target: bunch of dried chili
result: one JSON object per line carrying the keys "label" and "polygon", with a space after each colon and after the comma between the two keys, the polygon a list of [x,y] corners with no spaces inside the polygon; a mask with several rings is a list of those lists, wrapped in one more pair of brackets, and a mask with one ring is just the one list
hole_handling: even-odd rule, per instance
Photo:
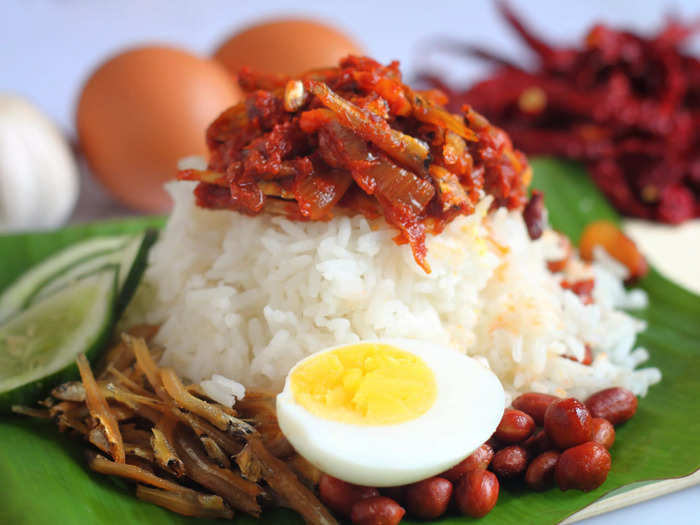
{"label": "bunch of dried chili", "polygon": [[295,78],[257,74],[245,68],[239,73],[239,83],[247,94],[243,102],[223,112],[206,131],[211,160],[206,171],[184,170],[178,178],[199,181],[195,193],[199,207],[229,209],[253,215],[264,211],[284,214],[294,220],[328,220],[336,213],[360,213],[370,218],[383,217],[398,230],[397,243],[410,243],[416,262],[428,271],[425,242],[427,233],[439,233],[455,216],[472,213],[475,203],[486,194],[494,196],[494,205],[517,209],[524,205],[531,171],[523,154],[513,148],[507,135],[469,107],[454,115],[444,109],[445,95],[436,90],[415,91],[403,84],[397,61],[385,66],[369,58],[349,56],[336,67],[310,71]]}
{"label": "bunch of dried chili", "polygon": [[601,25],[594,26],[579,47],[552,47],[529,30],[505,3],[500,3],[500,9],[506,19],[536,55],[539,63],[529,71],[482,48],[455,42],[442,42],[437,49],[486,60],[498,66],[491,76],[463,91],[450,90],[437,76],[426,73],[422,77],[450,94],[452,108],[468,104],[475,106],[488,118],[508,132],[516,146],[529,154],[549,154],[585,162],[594,181],[620,211],[628,215],[677,224],[700,214],[700,60],[682,52],[682,46],[700,27],[700,20],[688,25],[671,19],[656,36],[647,37]]}

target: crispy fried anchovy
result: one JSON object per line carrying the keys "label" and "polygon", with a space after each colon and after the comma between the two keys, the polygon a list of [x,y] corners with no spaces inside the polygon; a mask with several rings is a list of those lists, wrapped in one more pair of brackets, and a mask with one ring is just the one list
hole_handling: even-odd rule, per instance
{"label": "crispy fried anchovy", "polygon": [[110,454],[117,463],[125,463],[125,453],[122,439],[118,423],[111,412],[99,386],[94,377],[88,361],[84,354],[80,354],[77,359],[77,363],[86,394],[85,401],[92,417],[101,427],[104,431],[104,436],[109,444],[108,448]]}
{"label": "crispy fried anchovy", "polygon": [[264,479],[267,483],[282,499],[288,506],[302,515],[307,525],[337,525],[337,522],[330,513],[318,500],[313,493],[300,482],[296,476],[287,466],[284,462],[269,453],[258,436],[250,438],[243,453],[236,459],[244,475]]}
{"label": "crispy fried anchovy", "polygon": [[220,495],[233,507],[255,516],[260,514],[261,509],[257,499],[263,492],[261,488],[253,482],[243,479],[230,470],[221,468],[208,458],[202,449],[202,445],[191,430],[179,425],[176,431],[174,443],[175,451],[183,461],[187,476],[209,490]]}
{"label": "crispy fried anchovy", "polygon": [[[151,429],[151,437],[150,442],[156,462],[165,470],[179,477],[184,476],[184,466],[182,460],[177,457],[171,444],[162,430],[156,426]],[[169,418],[161,418],[168,420]]]}
{"label": "crispy fried anchovy", "polygon": [[215,404],[208,403],[194,396],[187,392],[180,380],[172,369],[162,369],[160,372],[160,377],[165,390],[180,408],[187,410],[207,420],[220,430],[228,432],[233,435],[244,436],[249,436],[256,432],[252,426],[245,422],[228,414],[222,410]]}
{"label": "crispy fried anchovy", "polygon": [[91,451],[87,451],[88,464],[91,469],[97,472],[108,475],[112,475],[125,478],[177,493],[185,493],[192,490],[157,476],[151,472],[135,465],[117,463],[109,460],[103,456],[95,453]]}
{"label": "crispy fried anchovy", "polygon": [[62,384],[56,387],[51,391],[51,395],[55,398],[63,401],[84,402],[86,397],[85,388],[80,381],[71,381]]}
{"label": "crispy fried anchovy", "polygon": [[43,419],[49,419],[52,417],[50,411],[47,409],[40,409],[19,405],[12,405],[11,410],[14,413],[28,416]]}
{"label": "crispy fried anchovy", "polygon": [[364,139],[371,142],[399,163],[420,174],[426,174],[430,161],[430,153],[428,145],[420,140],[403,133],[390,127],[388,123],[380,117],[370,111],[361,108],[343,98],[332,91],[325,83],[314,81],[307,81],[304,86],[313,94],[318,97],[322,104],[338,115],[342,124]]}
{"label": "crispy fried anchovy", "polygon": [[434,104],[423,96],[415,92],[409,90],[409,95],[413,110],[413,114],[417,120],[440,127],[443,127],[452,131],[464,139],[470,141],[477,141],[478,138],[475,132],[467,127],[463,118],[451,113],[444,109]]}
{"label": "crispy fried anchovy", "polygon": [[208,436],[200,436],[200,440],[208,456],[215,461],[221,467],[231,469],[231,462],[227,456],[214,439]]}
{"label": "crispy fried anchovy", "polygon": [[436,165],[432,165],[430,169],[430,174],[435,182],[435,186],[437,190],[438,198],[444,212],[454,209],[461,209],[469,205],[470,202],[466,193],[457,176],[441,166]]}
{"label": "crispy fried anchovy", "polygon": [[163,388],[160,378],[158,368],[154,360],[144,339],[135,337],[123,332],[122,339],[131,349],[136,357],[138,367],[142,370],[151,386],[160,399],[167,402],[170,398]]}
{"label": "crispy fried anchovy", "polygon": [[219,447],[230,457],[237,455],[242,449],[243,445],[238,438],[218,429],[207,421],[175,406],[172,412],[181,422],[190,427],[201,440],[204,437],[210,437],[215,440]]}
{"label": "crispy fried anchovy", "polygon": [[178,493],[147,487],[142,485],[137,485],[136,496],[141,499],[162,507],[182,515],[201,518],[215,518],[232,519],[234,515],[233,511],[225,505],[224,501],[220,496],[198,493],[194,492]]}

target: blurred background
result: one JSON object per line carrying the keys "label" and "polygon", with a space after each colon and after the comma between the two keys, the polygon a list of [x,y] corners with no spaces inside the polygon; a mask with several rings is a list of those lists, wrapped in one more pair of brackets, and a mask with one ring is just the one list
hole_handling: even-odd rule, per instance
{"label": "blurred background", "polygon": [[[314,0],[303,2],[218,1],[198,2],[154,0],[147,2],[101,2],[12,0],[3,2],[0,8],[0,30],[3,44],[0,48],[0,90],[15,93],[27,98],[56,123],[76,145],[76,109],[81,90],[90,74],[107,59],[129,47],[153,43],[174,45],[204,57],[210,57],[223,42],[252,25],[274,18],[310,18],[337,28],[369,54],[380,61],[400,60],[406,79],[414,79],[417,71],[425,66],[427,58],[422,50],[437,37],[448,37],[478,44],[517,63],[533,64],[533,55],[504,20],[494,2],[435,2],[357,1],[352,3]],[[642,2],[632,0],[572,2],[511,0],[510,5],[535,30],[553,43],[578,44],[593,24],[600,22],[649,34],[659,29],[669,13],[689,22],[700,15],[700,4],[695,0],[646,0]],[[135,213],[130,207],[121,205],[89,176],[81,162],[81,190],[79,202],[70,216],[71,222]],[[456,86],[467,86],[486,75],[491,66],[479,60],[433,54],[430,59],[431,68]],[[697,54],[700,44],[696,37],[688,47]],[[322,47],[326,42],[322,39],[316,42]],[[302,39],[308,35],[289,36]]]}
{"label": "blurred background", "polygon": [[[421,62],[421,45],[434,36],[447,36],[480,43],[514,60],[531,60],[531,55],[499,14],[495,2],[414,2],[357,0],[353,2],[307,0],[303,2],[227,0],[192,2],[181,0],[160,0],[122,2],[59,0],[5,0],[0,8],[0,27],[3,44],[0,48],[0,77],[3,91],[14,91],[30,98],[69,132],[74,132],[75,104],[81,87],[92,70],[108,57],[128,46],[145,43],[168,43],[184,47],[195,53],[210,55],[227,38],[251,25],[269,18],[308,17],[334,25],[365,47],[369,55],[382,62],[398,59],[409,78]],[[552,41],[567,44],[577,43],[594,23],[601,22],[650,34],[660,28],[668,13],[688,21],[700,17],[700,3],[696,0],[588,0],[584,2],[563,2],[555,0],[511,0],[510,4],[538,32]],[[486,67],[477,61],[452,60],[443,65],[456,79],[475,81]],[[700,40],[690,42],[690,50],[700,51]]]}

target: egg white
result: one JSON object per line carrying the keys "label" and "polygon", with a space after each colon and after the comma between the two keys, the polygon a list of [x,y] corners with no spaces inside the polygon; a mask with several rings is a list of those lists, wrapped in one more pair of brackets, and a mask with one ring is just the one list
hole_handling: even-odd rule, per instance
{"label": "egg white", "polygon": [[376,426],[351,424],[324,419],[309,412],[295,402],[291,388],[290,377],[297,366],[323,352],[331,351],[348,345],[329,348],[300,361],[288,375],[284,389],[277,397],[277,412],[280,428],[297,452],[322,471],[350,483],[377,487],[396,486],[418,481],[443,472],[463,460],[491,436],[501,419],[505,405],[505,393],[498,378],[480,363],[450,348],[423,341],[404,339],[384,339],[362,342],[387,344],[421,357],[436,376],[437,394],[434,404],[427,412],[417,418],[399,424]]}

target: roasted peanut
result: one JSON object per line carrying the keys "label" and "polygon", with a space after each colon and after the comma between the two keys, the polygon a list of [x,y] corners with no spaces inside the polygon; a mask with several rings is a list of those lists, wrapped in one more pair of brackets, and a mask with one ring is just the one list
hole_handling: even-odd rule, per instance
{"label": "roasted peanut", "polygon": [[444,478],[454,483],[468,471],[480,468],[485,469],[488,467],[494,455],[494,449],[488,444],[486,443],[482,445],[469,456],[459,463],[444,473],[440,474],[440,477]]}
{"label": "roasted peanut", "polygon": [[447,510],[453,491],[453,486],[451,482],[444,478],[440,477],[433,477],[410,485],[405,488],[404,497],[404,504],[409,514],[420,519],[434,519],[443,515]]}
{"label": "roasted peanut", "polygon": [[555,446],[561,449],[566,449],[580,444],[590,440],[592,431],[590,414],[587,408],[580,402],[574,398],[567,398],[553,403],[548,407],[545,414],[544,427],[547,434],[550,439]]}
{"label": "roasted peanut", "polygon": [[533,241],[541,237],[546,225],[544,202],[544,197],[541,191],[533,190],[532,194],[523,210],[522,214],[529,236]]}
{"label": "roasted peanut", "polygon": [[397,525],[402,519],[405,514],[405,509],[392,499],[381,496],[377,496],[361,500],[353,505],[350,514],[352,525]]}
{"label": "roasted peanut", "polygon": [[594,247],[598,245],[602,246],[608,254],[624,265],[629,270],[629,279],[634,279],[644,276],[648,271],[647,262],[633,241],[628,237],[612,222],[603,220],[589,224],[583,232],[579,244],[579,248],[582,258],[592,262]]}
{"label": "roasted peanut", "polygon": [[468,472],[461,477],[455,488],[454,497],[456,505],[462,514],[477,518],[485,516],[495,505],[498,499],[499,488],[499,484],[498,480],[494,474],[486,470],[477,469]]}
{"label": "roasted peanut", "polygon": [[600,417],[608,420],[614,425],[620,424],[630,419],[636,412],[638,402],[636,396],[630,391],[626,389],[618,387],[613,387],[598,392],[589,397],[585,403],[591,414],[595,417]]}
{"label": "roasted peanut", "polygon": [[497,439],[496,439],[493,434],[485,443],[491,447],[493,451],[497,451],[504,447],[504,444]]}
{"label": "roasted peanut", "polygon": [[344,516],[349,516],[352,508],[355,503],[364,499],[379,496],[379,492],[376,488],[354,485],[343,481],[326,474],[323,474],[320,479],[319,486],[319,496],[322,502],[333,511]]}
{"label": "roasted peanut", "polygon": [[389,487],[381,488],[380,490],[380,494],[391,499],[402,505],[405,490],[406,486],[397,486],[393,487]]}
{"label": "roasted peanut", "polygon": [[611,467],[611,457],[608,451],[598,443],[591,441],[570,448],[561,453],[555,469],[555,478],[561,490],[576,489],[587,491],[595,489],[604,482]]}
{"label": "roasted peanut", "polygon": [[530,437],[521,444],[527,451],[530,457],[534,457],[553,448],[552,444],[544,429],[539,429],[533,433]]}
{"label": "roasted peanut", "polygon": [[537,456],[528,466],[525,476],[525,481],[528,486],[535,490],[543,490],[554,484],[554,478],[555,468],[559,458],[559,452],[555,451],[547,451]]}
{"label": "roasted peanut", "polygon": [[496,475],[503,479],[513,478],[521,474],[526,470],[528,457],[527,452],[523,447],[516,445],[512,445],[502,449],[495,453],[490,468]]}
{"label": "roasted peanut", "polygon": [[560,399],[559,397],[547,394],[531,392],[530,393],[520,394],[512,403],[513,407],[526,413],[532,417],[538,426],[543,426],[545,413],[550,404]]}
{"label": "roasted peanut", "polygon": [[520,442],[526,439],[532,432],[535,426],[533,418],[523,411],[515,409],[506,409],[498,426],[494,434],[497,439],[505,443],[511,444]]}
{"label": "roasted peanut", "polygon": [[570,260],[573,253],[573,248],[569,239],[565,236],[561,234],[558,234],[558,243],[564,252],[562,259],[548,260],[547,262],[547,266],[550,272],[555,273],[563,271]]}
{"label": "roasted peanut", "polygon": [[615,442],[615,430],[612,424],[607,419],[595,417],[596,418],[592,418],[592,432],[591,441],[594,441],[602,445],[609,450]]}

